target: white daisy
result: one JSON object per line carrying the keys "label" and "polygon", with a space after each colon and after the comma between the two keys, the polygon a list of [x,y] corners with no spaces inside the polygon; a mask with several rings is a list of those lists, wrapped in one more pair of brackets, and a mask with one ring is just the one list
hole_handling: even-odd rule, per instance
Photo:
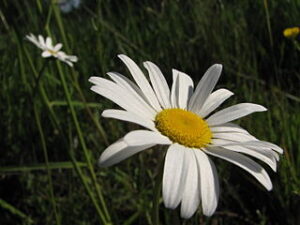
{"label": "white daisy", "polygon": [[37,38],[35,35],[31,34],[27,35],[26,34],[26,39],[30,41],[34,44],[39,48],[43,50],[42,55],[42,57],[46,58],[48,57],[52,57],[56,58],[72,67],[73,66],[73,62],[77,62],[78,60],[77,56],[72,55],[68,55],[64,52],[59,50],[62,48],[62,44],[60,43],[56,44],[55,47],[52,43],[52,39],[49,37],[48,36],[45,40],[43,36],[40,35],[39,34]]}
{"label": "white daisy", "polygon": [[57,3],[62,12],[67,13],[68,13],[74,9],[78,8],[80,4],[81,0],[57,0]]}
{"label": "white daisy", "polygon": [[102,154],[99,160],[100,167],[111,166],[139,152],[157,145],[169,145],[166,155],[163,174],[163,199],[166,207],[174,209],[181,203],[181,217],[188,218],[194,214],[201,201],[203,214],[210,217],[215,211],[217,206],[219,193],[219,184],[217,172],[214,164],[207,155],[214,156],[228,161],[240,167],[250,173],[255,178],[268,190],[272,190],[272,183],[266,171],[258,164],[247,156],[251,156],[264,162],[276,172],[276,163],[279,159],[278,153],[284,152],[281,148],[271,143],[258,140],[244,129],[230,122],[254,112],[266,111],[266,108],[260,105],[249,103],[242,103],[226,108],[215,113],[211,113],[234,93],[226,89],[219,89],[212,92],[221,74],[222,66],[218,64],[211,66],[204,75],[194,90],[192,79],[186,74],[177,70],[173,69],[173,83],[170,90],[162,73],[156,65],[148,61],[143,64],[150,76],[151,85],[135,62],[125,55],[119,55],[120,59],[125,63],[134,79],[136,84],[121,74],[109,71],[108,75],[113,81],[99,77],[92,77],[88,80],[94,84],[91,90],[111,100],[125,110],[110,109],[103,111],[102,116],[127,121],[138,124],[146,128],[145,130],[137,130],[130,132],[115,143],[109,146]]}

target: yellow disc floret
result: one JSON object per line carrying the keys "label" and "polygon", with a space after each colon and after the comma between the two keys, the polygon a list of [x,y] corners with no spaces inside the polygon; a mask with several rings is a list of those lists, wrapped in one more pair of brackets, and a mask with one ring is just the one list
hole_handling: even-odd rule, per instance
{"label": "yellow disc floret", "polygon": [[57,54],[57,51],[56,51],[49,49],[47,50],[50,54],[55,55]]}
{"label": "yellow disc floret", "polygon": [[158,113],[155,118],[155,124],[157,129],[164,135],[170,138],[172,141],[188,147],[199,148],[204,147],[210,143],[212,136],[211,130],[206,122],[201,117],[194,113],[186,110],[173,108],[171,109],[166,109]]}
{"label": "yellow disc floret", "polygon": [[283,35],[287,38],[289,38],[293,39],[297,37],[300,33],[300,28],[298,27],[293,27],[291,28],[287,28],[283,31]]}

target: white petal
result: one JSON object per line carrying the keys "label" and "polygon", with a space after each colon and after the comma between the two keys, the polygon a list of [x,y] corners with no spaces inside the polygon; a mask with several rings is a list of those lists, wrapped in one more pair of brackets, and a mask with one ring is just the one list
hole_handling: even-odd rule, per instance
{"label": "white petal", "polygon": [[71,67],[73,67],[73,63],[67,60],[61,60],[70,66]]}
{"label": "white petal", "polygon": [[133,147],[129,146],[122,139],[109,146],[101,155],[98,162],[99,166],[103,167],[107,167],[115,164],[139,152],[154,146],[155,145],[142,145]]}
{"label": "white petal", "polygon": [[172,144],[172,143],[167,137],[162,135],[158,132],[151,131],[145,130],[134,130],[136,131],[132,131],[125,136],[124,139],[125,142],[129,144],[127,145],[134,146],[145,145],[149,144],[153,144],[168,145]]}
{"label": "white petal", "polygon": [[117,83],[119,85],[126,89],[132,89],[146,101],[148,101],[147,100],[140,88],[134,83],[129,79],[121,74],[117,72],[108,72],[107,74],[109,75],[111,79]]}
{"label": "white petal", "polygon": [[53,56],[57,58],[61,61],[67,64],[71,67],[73,67],[73,63],[70,61],[69,56],[64,53],[65,52],[60,51],[55,54]]}
{"label": "white petal", "polygon": [[144,66],[148,71],[151,82],[156,95],[158,100],[163,108],[169,108],[171,107],[170,100],[170,91],[166,80],[161,71],[154,63],[147,61],[148,62],[144,62]]}
{"label": "white petal", "polygon": [[258,159],[262,161],[268,165],[276,172],[276,170],[277,164],[275,159],[272,154],[267,154],[264,152],[260,152],[244,147],[240,146],[236,146],[233,145],[229,146],[224,146],[223,148],[233,151],[243,153],[249,155]]}
{"label": "white petal", "polygon": [[179,74],[177,76],[177,83],[176,88],[178,88],[179,89],[174,92],[178,95],[176,96],[178,107],[182,109],[187,109],[187,107],[188,101],[193,93],[193,82],[191,78],[186,74],[177,70],[174,69],[172,70],[173,74],[175,73]]}
{"label": "white petal", "polygon": [[212,115],[206,120],[210,126],[213,126],[218,125],[232,121],[240,118],[250,114],[254,112],[260,112],[268,110],[264,107],[260,105],[249,103],[241,103],[224,109],[220,111],[219,111]]}
{"label": "white petal", "polygon": [[199,112],[201,109],[204,103],[208,97],[215,86],[220,76],[222,69],[222,65],[218,64],[215,64],[208,69],[198,84],[195,91],[190,100],[189,103],[188,109],[191,111],[195,112]]}
{"label": "white petal", "polygon": [[54,50],[55,51],[57,52],[58,51],[62,48],[62,44],[60,43],[59,43],[55,45]]}
{"label": "white petal", "polygon": [[227,123],[217,126],[210,127],[211,132],[213,133],[217,133],[232,132],[236,132],[240,133],[249,134],[248,131],[240,127],[239,125],[231,123]]}
{"label": "white petal", "polygon": [[46,46],[49,48],[53,48],[52,43],[52,39],[49,37],[47,37],[46,40]]}
{"label": "white petal", "polygon": [[38,37],[35,37],[32,33],[28,35],[26,35],[26,39],[30,41],[39,48],[43,49],[43,47],[39,42],[37,38]]}
{"label": "white petal", "polygon": [[198,207],[200,202],[199,178],[199,176],[196,159],[194,154],[193,149],[188,149],[187,147],[186,152],[186,160],[187,166],[188,168],[185,176],[186,176],[184,191],[183,190],[181,205],[181,217],[187,219],[191,217],[194,214]]}
{"label": "white petal", "polygon": [[164,165],[163,180],[162,189],[164,205],[168,208],[175,209],[178,205],[181,200],[185,182],[185,179],[187,172],[188,165],[185,159],[185,154],[186,150],[185,147],[178,144],[172,144],[169,148],[167,152]]}
{"label": "white petal", "polygon": [[77,62],[78,61],[78,57],[74,55],[68,55],[68,59],[73,62]]}
{"label": "white petal", "polygon": [[278,152],[273,151],[273,149],[262,144],[255,144],[261,142],[259,141],[251,141],[249,142],[240,143],[241,146],[252,149],[261,153],[264,154],[268,155],[268,157],[272,157],[277,161],[279,161],[279,157]]}
{"label": "white petal", "polygon": [[134,123],[138,124],[151,130],[155,130],[155,125],[153,121],[142,118],[136,114],[134,113],[122,110],[118,110],[111,109],[103,111],[102,116],[104,117],[117,119]]}
{"label": "white petal", "polygon": [[52,54],[48,51],[47,50],[42,52],[42,57],[46,58],[52,56]]}
{"label": "white petal", "polygon": [[272,143],[264,141],[260,141],[261,143],[267,147],[268,147],[274,150],[275,151],[276,151],[281,154],[283,153],[283,149],[276,145]]}
{"label": "white petal", "polygon": [[269,176],[265,170],[258,164],[249,158],[241,154],[224,149],[216,147],[212,148],[210,148],[205,151],[206,152],[211,155],[221,158],[234,164],[240,167],[248,172],[256,178],[266,189],[270,191],[272,188],[272,183]]}
{"label": "white petal", "polygon": [[129,93],[124,92],[124,90],[120,91],[114,91],[111,89],[102,88],[96,85],[91,87],[91,90],[105,97],[114,102],[121,107],[126,110],[131,112],[136,113],[148,119],[154,119],[155,115],[156,114],[151,114],[150,112],[144,111],[146,110],[140,107],[135,103],[135,99],[131,98],[133,97],[127,94]]}
{"label": "white petal", "polygon": [[267,149],[271,149],[281,154],[283,153],[283,149],[282,149],[278,146],[272,143],[264,141],[257,140],[255,141],[251,141],[243,143],[243,146],[250,147],[262,148]]}
{"label": "white petal", "polygon": [[65,52],[61,51],[56,52],[52,53],[53,56],[58,58],[60,60],[66,63],[68,62],[68,57]]}
{"label": "white petal", "polygon": [[237,142],[245,142],[258,140],[256,138],[249,134],[244,133],[232,132],[226,132],[224,133],[213,133],[213,138],[216,139],[216,138],[221,139]]}
{"label": "white petal", "polygon": [[39,42],[43,48],[47,48],[46,47],[45,41],[42,35],[38,35]]}
{"label": "white petal", "polygon": [[202,150],[193,150],[196,156],[200,177],[200,185],[203,214],[207,216],[211,216],[215,211],[218,203],[219,191],[219,182],[217,172],[215,167],[214,164]]}
{"label": "white petal", "polygon": [[74,55],[68,55],[64,52],[62,51],[58,51],[56,54],[59,59],[67,63],[73,64],[72,63],[72,62],[76,62],[78,61],[78,57]]}
{"label": "white petal", "polygon": [[179,92],[178,94],[179,88],[178,89],[179,84],[178,73],[173,71],[172,72],[172,78],[173,80],[171,90],[170,99],[171,105],[173,108],[177,108],[179,107],[178,104],[178,100]]}
{"label": "white petal", "polygon": [[155,110],[153,109],[151,105],[148,104],[147,100],[144,95],[138,87],[132,82],[127,78],[122,75],[117,73],[116,73],[111,72],[107,73],[111,78],[113,80],[119,85],[124,88],[127,92],[135,98],[139,99],[139,101],[142,106],[143,107],[152,112],[152,114],[156,114]]}
{"label": "white petal", "polygon": [[129,92],[122,87],[116,84],[111,81],[98,77],[92,77],[88,80],[96,86],[92,86],[91,90],[109,99],[117,104],[121,107],[128,111],[135,113],[141,116],[142,117],[154,120],[156,114],[154,110],[148,106],[144,104],[144,100],[137,96],[133,96],[132,93]]}
{"label": "white petal", "polygon": [[137,84],[140,88],[149,102],[152,106],[154,108],[158,111],[162,110],[161,109],[161,108],[153,90],[150,84],[149,83],[141,70],[134,61],[127,56],[122,54],[118,55],[118,56],[125,64],[128,68],[130,72]]}
{"label": "white petal", "polygon": [[246,148],[254,150],[259,153],[264,155],[269,158],[273,160],[279,161],[279,157],[278,153],[274,151],[269,147],[259,142],[262,142],[258,140],[256,141],[241,142],[237,142],[221,139],[212,139],[212,147],[215,146],[223,147],[227,148],[227,146],[239,146],[246,147]]}
{"label": "white petal", "polygon": [[230,91],[226,89],[219,89],[210,94],[209,96],[203,105],[203,106],[197,114],[204,118],[217,108],[227,99],[233,95],[234,94]]}

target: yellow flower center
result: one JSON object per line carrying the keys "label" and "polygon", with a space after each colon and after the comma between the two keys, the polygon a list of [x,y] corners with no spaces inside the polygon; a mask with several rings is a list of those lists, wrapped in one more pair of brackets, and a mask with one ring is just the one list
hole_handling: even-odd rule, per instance
{"label": "yellow flower center", "polygon": [[293,27],[291,28],[286,28],[283,32],[283,33],[286,38],[290,38],[292,39],[297,37],[300,32],[300,28],[298,27]]}
{"label": "yellow flower center", "polygon": [[164,135],[170,138],[172,141],[188,147],[201,148],[207,146],[211,142],[212,134],[210,129],[205,121],[195,113],[186,110],[173,108],[171,109],[166,109],[158,113],[155,118],[155,124],[157,129]]}
{"label": "yellow flower center", "polygon": [[57,53],[58,52],[50,49],[48,49],[48,52],[53,55],[56,55]]}

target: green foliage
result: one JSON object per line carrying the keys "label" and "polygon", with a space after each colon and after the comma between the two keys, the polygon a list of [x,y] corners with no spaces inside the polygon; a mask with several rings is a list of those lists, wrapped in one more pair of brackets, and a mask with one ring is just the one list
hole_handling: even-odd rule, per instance
{"label": "green foliage", "polygon": [[[246,128],[259,139],[271,141],[282,147],[285,151],[279,163],[278,174],[269,170],[274,186],[273,191],[267,192],[254,179],[232,165],[216,160],[222,191],[217,212],[210,218],[204,217],[200,212],[188,221],[181,221],[177,211],[165,209],[160,198],[160,224],[299,224],[300,194],[300,160],[299,129],[300,125],[299,86],[300,71],[299,54],[291,41],[282,37],[283,28],[299,25],[300,1],[263,1],[167,1],[113,1],[105,0],[83,1],[80,7],[67,14],[62,14],[54,2],[39,0],[22,1],[14,0],[1,0],[0,5],[0,54],[1,116],[0,157],[0,224],[109,224],[110,218],[113,224],[153,224],[151,210],[153,206],[155,183],[159,162],[165,150],[157,148],[144,152],[108,169],[97,168],[97,159],[103,149],[137,126],[99,117],[103,109],[114,107],[111,102],[91,92],[88,78],[93,75],[105,76],[107,71],[118,71],[129,76],[128,72],[115,56],[120,53],[127,54],[139,63],[147,60],[155,62],[162,70],[170,83],[172,67],[186,72],[197,82],[208,67],[214,63],[223,63],[224,71],[218,86],[230,89],[236,95],[225,104],[240,102],[255,102],[267,106],[268,112],[251,116],[240,121],[241,125]],[[29,33],[51,36],[56,42],[63,42],[66,53],[78,55],[79,60],[72,69],[63,64],[41,58],[39,50],[23,38]],[[36,81],[45,62],[46,66],[38,83]]]}

